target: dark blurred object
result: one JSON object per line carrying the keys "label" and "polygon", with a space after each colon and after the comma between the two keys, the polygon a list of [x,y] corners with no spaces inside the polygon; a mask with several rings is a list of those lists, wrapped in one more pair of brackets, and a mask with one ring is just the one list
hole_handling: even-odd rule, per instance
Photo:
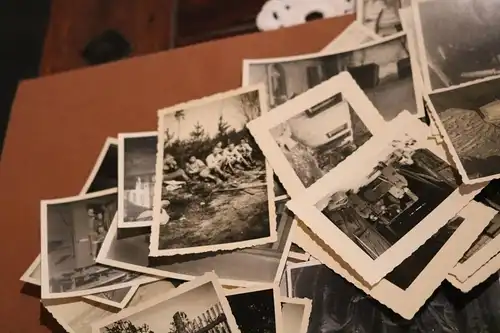
{"label": "dark blurred object", "polygon": [[92,65],[105,63],[107,62],[114,61],[127,57],[131,52],[131,47],[128,41],[118,32],[114,30],[107,30],[91,40],[87,45],[82,52],[82,55],[87,62]]}
{"label": "dark blurred object", "polygon": [[404,58],[399,60],[398,60],[397,64],[398,78],[401,79],[407,78],[412,76],[411,65],[410,58]]}
{"label": "dark blurred object", "polygon": [[1,153],[6,129],[9,118],[11,105],[17,88],[18,82],[23,79],[36,77],[38,73],[39,62],[43,46],[43,41],[47,24],[49,20],[50,0],[2,0],[0,6],[0,98],[0,155]]}
{"label": "dark blurred object", "polygon": [[266,0],[246,0],[242,1],[228,0],[175,0],[175,5],[174,16],[176,21],[173,34],[173,46],[178,47],[247,33],[258,32],[255,22],[256,18]]}
{"label": "dark blurred object", "polygon": [[372,63],[367,64],[354,67],[348,67],[347,70],[352,76],[359,86],[363,89],[369,89],[373,88],[377,86],[379,82],[379,68],[378,64]]}
{"label": "dark blurred object", "polygon": [[65,0],[52,0],[50,23],[46,34],[44,51],[40,69],[42,75],[51,74],[88,66],[88,62],[82,57],[82,52],[90,41],[103,31],[113,30],[118,31],[131,47],[131,51],[127,56],[135,56],[149,54],[161,51],[168,50],[171,46],[172,7],[174,0],[75,0],[71,1]]}

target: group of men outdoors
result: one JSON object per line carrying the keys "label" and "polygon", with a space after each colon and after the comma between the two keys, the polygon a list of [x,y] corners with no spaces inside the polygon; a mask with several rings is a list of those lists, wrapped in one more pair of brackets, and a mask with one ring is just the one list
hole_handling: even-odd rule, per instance
{"label": "group of men outdoors", "polygon": [[165,154],[163,169],[163,181],[176,180],[183,180],[188,182],[194,179],[199,178],[212,181],[218,184],[229,178],[231,174],[235,175],[238,170],[249,169],[255,164],[252,156],[253,150],[245,138],[243,138],[238,145],[231,142],[224,148],[222,142],[218,142],[204,161],[196,156],[190,156],[185,165],[185,170],[179,167],[174,157],[170,154]]}

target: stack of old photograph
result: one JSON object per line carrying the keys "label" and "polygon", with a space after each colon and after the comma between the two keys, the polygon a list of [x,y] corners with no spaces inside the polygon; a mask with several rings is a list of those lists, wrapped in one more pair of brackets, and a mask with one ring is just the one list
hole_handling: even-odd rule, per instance
{"label": "stack of old photograph", "polygon": [[277,58],[245,59],[242,65],[242,87],[157,110],[158,127],[145,132],[124,131],[104,141],[80,193],[74,196],[40,201],[40,252],[20,280],[40,286],[42,306],[67,333],[315,333],[393,332],[500,333],[500,162],[500,91],[500,31],[494,28],[500,14],[500,2],[488,0],[357,0],[357,18],[344,32],[316,53]]}

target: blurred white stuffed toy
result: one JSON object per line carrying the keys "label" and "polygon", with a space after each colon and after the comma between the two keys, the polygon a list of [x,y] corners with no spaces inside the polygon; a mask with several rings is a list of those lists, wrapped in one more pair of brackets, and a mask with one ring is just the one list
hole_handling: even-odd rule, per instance
{"label": "blurred white stuffed toy", "polygon": [[355,4],[356,0],[268,0],[262,8],[256,19],[256,23],[259,30],[266,31],[301,24],[314,19],[326,18],[350,14],[355,12]]}

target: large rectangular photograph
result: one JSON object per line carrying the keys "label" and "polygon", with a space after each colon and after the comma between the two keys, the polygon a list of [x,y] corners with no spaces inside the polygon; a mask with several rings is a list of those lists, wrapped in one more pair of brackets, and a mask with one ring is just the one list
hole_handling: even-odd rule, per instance
{"label": "large rectangular photograph", "polygon": [[[140,132],[136,133],[121,133],[118,137],[119,148],[118,155],[118,228],[151,226],[153,218],[153,210],[154,184],[157,146],[158,140],[156,132]],[[161,219],[160,224],[167,223]]]}
{"label": "large rectangular photograph", "polygon": [[356,13],[357,17],[357,21],[361,23],[380,36],[389,36],[402,31],[401,21],[399,15],[399,9],[407,7],[411,5],[411,0],[357,0]]}
{"label": "large rectangular photograph", "polygon": [[415,20],[425,83],[429,91],[452,86],[498,74],[500,70],[500,64],[498,58],[500,54],[500,47],[498,43],[500,32],[498,28],[500,16],[500,3],[496,1],[484,0],[455,0],[449,1],[429,0],[415,2]]}
{"label": "large rectangular photograph", "polygon": [[370,284],[374,284],[396,267],[435,233],[476,195],[481,188],[458,188],[455,169],[447,162],[445,153],[435,142],[427,140],[428,128],[416,118],[408,118],[406,122],[396,121],[389,126],[385,137],[375,137],[357,151],[355,155],[344,164],[334,169],[302,194],[287,203],[287,207],[316,234],[325,235],[324,242],[336,252]]}
{"label": "large rectangular photograph", "polygon": [[[118,312],[119,310],[91,302],[82,298],[71,298],[65,299],[42,300],[43,305],[67,333],[90,333],[92,329],[91,325],[94,323]],[[165,280],[161,280],[140,286],[137,291],[130,301],[129,306],[137,306],[173,289],[174,285],[170,282]]]}
{"label": "large rectangular photograph", "polygon": [[162,256],[227,250],[271,243],[276,242],[276,227],[272,187],[272,171],[266,168],[266,160],[245,125],[265,112],[265,92],[262,85],[254,85],[179,105],[159,111],[159,147],[164,147],[157,153],[157,160],[155,196],[155,220],[165,222],[153,224],[150,251],[151,256]]}
{"label": "large rectangular photograph", "polygon": [[489,208],[495,213],[493,217],[485,228],[450,273],[463,282],[472,275],[494,256],[500,252],[500,180],[493,180],[473,199]]}
{"label": "large rectangular photograph", "polygon": [[295,98],[293,102],[286,103],[248,124],[249,128],[257,143],[264,153],[277,176],[289,195],[293,197],[319,180],[329,171],[344,161],[373,136],[371,132],[377,132],[383,127],[385,123],[376,110],[363,93],[354,80],[348,73],[342,73],[324,82],[305,93]]}
{"label": "large rectangular photograph", "polygon": [[295,222],[292,216],[284,214],[277,225],[277,242],[242,249],[175,256],[155,257],[149,257],[150,228],[117,228],[116,218],[113,222],[98,257],[97,261],[102,264],[140,272],[147,274],[182,280],[191,280],[209,271],[215,271],[224,285],[229,286],[247,287],[258,283],[263,284],[279,283],[291,244],[290,232],[295,226]]}
{"label": "large rectangular photograph", "polygon": [[210,330],[227,333],[240,333],[228,302],[215,274],[209,273],[193,281],[185,283],[170,292],[135,307],[130,307],[117,314],[104,319],[92,325],[94,333],[108,333],[129,331],[154,333],[169,332],[184,332],[188,331],[199,332],[209,332]]}
{"label": "large rectangular photograph", "polygon": [[96,264],[96,259],[117,208],[117,188],[91,194],[59,199],[41,201],[41,234],[42,250],[41,254],[42,266],[42,298],[55,298],[82,296],[131,286],[155,280],[151,277],[143,277],[138,273],[113,268]]}
{"label": "large rectangular photograph", "polygon": [[[378,283],[372,286],[367,285],[360,276],[335,253],[322,242],[318,236],[303,228],[297,228],[295,235],[295,240],[321,262],[372,297],[407,319],[412,318],[430,296],[442,283],[448,277],[448,273],[483,229],[494,214],[492,210],[476,202],[471,202],[414,252]],[[288,271],[311,263],[298,263],[287,266]],[[287,285],[291,285],[289,280]]]}
{"label": "large rectangular photograph", "polygon": [[243,84],[265,83],[269,98],[268,103],[272,109],[301,94],[324,81],[342,72],[346,71],[350,73],[385,120],[391,120],[404,110],[421,117],[425,115],[423,108],[415,98],[410,58],[405,35],[403,32],[376,41],[347,49],[330,51],[283,58],[251,59],[244,60],[243,71]]}
{"label": "large rectangular photograph", "polygon": [[500,118],[500,77],[496,76],[485,80],[468,83],[458,87],[454,87],[429,94],[429,108],[436,123],[465,183],[471,184],[484,182],[500,177],[500,165],[498,161],[500,153],[500,148],[498,144],[500,137],[500,130],[498,126]]}
{"label": "large rectangular photograph", "polygon": [[[118,308],[124,308],[128,303],[137,290],[140,285],[132,286],[91,295],[83,296],[83,298],[101,304],[103,304]],[[20,279],[22,282],[27,283],[38,286],[41,286],[41,258],[39,254],[36,259],[32,263],[29,267],[24,273]]]}
{"label": "large rectangular photograph", "polygon": [[276,333],[287,332],[283,330],[283,319],[281,309],[279,290],[276,287],[262,287],[240,288],[226,291],[226,296],[236,321],[241,332]]}
{"label": "large rectangular photograph", "polygon": [[482,332],[497,332],[500,327],[498,312],[498,299],[500,291],[500,284],[497,277],[492,279],[490,283],[477,291],[476,297],[470,297],[450,288],[441,287],[426,303],[411,321],[404,319],[373,299],[324,265],[319,264],[299,268],[291,272],[291,279],[293,284],[291,297],[308,298],[312,300],[312,310],[307,333],[326,332],[346,333],[355,332],[392,332],[397,333],[416,332],[420,333],[437,332],[477,333]]}

